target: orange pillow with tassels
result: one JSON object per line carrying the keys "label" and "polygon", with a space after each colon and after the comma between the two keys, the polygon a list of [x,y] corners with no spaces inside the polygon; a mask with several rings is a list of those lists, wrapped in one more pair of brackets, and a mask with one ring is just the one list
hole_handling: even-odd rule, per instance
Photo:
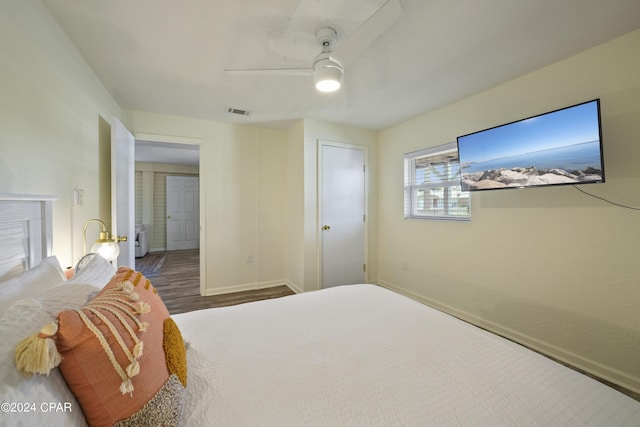
{"label": "orange pillow with tassels", "polygon": [[[65,311],[59,314],[56,332],[54,324],[44,328],[38,336],[42,339],[52,338],[62,359],[59,367],[69,387],[77,398],[89,425],[103,426],[135,424],[150,425],[178,425],[181,419],[186,383],[186,353],[181,335],[156,290],[142,274],[122,266],[113,278],[94,299],[81,309]],[[44,373],[46,368],[30,366],[26,361],[33,358],[29,353],[49,354],[50,364],[55,365],[57,356],[50,349],[50,344],[41,344],[46,350],[35,351],[29,348],[32,337],[16,348],[16,364],[22,371]]]}

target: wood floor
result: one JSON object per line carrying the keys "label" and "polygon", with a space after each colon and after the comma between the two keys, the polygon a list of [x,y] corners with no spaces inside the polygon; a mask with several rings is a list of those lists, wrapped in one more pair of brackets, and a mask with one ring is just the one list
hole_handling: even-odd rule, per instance
{"label": "wood floor", "polygon": [[252,290],[204,297],[200,296],[199,255],[199,250],[185,250],[168,252],[159,275],[150,279],[153,285],[158,291],[170,314],[175,314],[214,307],[221,307],[259,300],[275,298],[295,294],[292,290],[285,285],[264,289]]}

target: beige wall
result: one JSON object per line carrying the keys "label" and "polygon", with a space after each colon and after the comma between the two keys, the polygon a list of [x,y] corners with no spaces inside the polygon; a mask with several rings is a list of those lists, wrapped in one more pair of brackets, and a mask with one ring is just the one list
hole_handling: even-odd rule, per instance
{"label": "beige wall", "polygon": [[357,145],[367,148],[367,184],[368,212],[367,226],[368,282],[375,282],[378,274],[376,260],[378,236],[377,194],[378,174],[378,141],[376,132],[340,125],[310,120],[304,120],[304,146],[303,159],[304,189],[304,211],[303,244],[304,258],[303,262],[304,284],[301,288],[305,291],[321,289],[320,276],[319,242],[318,238],[320,227],[318,223],[317,167],[318,163],[318,146],[321,140]]}
{"label": "beige wall", "polygon": [[[571,186],[473,193],[471,224],[403,220],[402,153],[454,141],[457,136],[595,98],[601,98],[606,184],[580,187],[586,191],[620,203],[638,206],[640,182],[640,54],[640,30],[628,35],[446,107],[381,132],[380,139],[379,204],[379,282],[471,321],[530,345],[640,392],[640,217],[638,212],[619,208],[582,194]],[[403,260],[408,262],[408,270],[401,269]]]}
{"label": "beige wall", "polygon": [[[0,192],[53,195],[58,197],[53,204],[53,249],[63,266],[73,265],[82,254],[82,229],[85,221],[99,216],[100,168],[98,152],[101,116],[107,121],[120,114],[121,110],[40,1],[3,2],[0,14]],[[75,187],[84,189],[84,205],[72,207],[72,194]]]}
{"label": "beige wall", "polygon": [[123,119],[134,135],[143,135],[148,139],[200,141],[200,165],[201,209],[205,217],[200,221],[203,227],[201,255],[205,260],[203,267],[207,294],[213,294],[268,286],[285,282],[298,291],[319,290],[319,274],[316,178],[317,148],[320,139],[364,146],[368,149],[369,178],[368,263],[370,281],[376,278],[377,228],[376,197],[377,137],[375,132],[309,120],[299,121],[286,131],[228,124],[134,111],[126,111]]}
{"label": "beige wall", "polygon": [[302,291],[304,287],[305,236],[304,231],[305,218],[304,214],[305,208],[305,197],[304,138],[304,121],[300,120],[287,131],[287,176],[286,184],[287,204],[286,208],[287,234],[287,276],[289,285],[298,292]]}
{"label": "beige wall", "polygon": [[147,140],[151,134],[157,140],[200,141],[201,231],[201,257],[203,261],[201,273],[205,284],[204,294],[213,294],[254,288],[283,283],[286,277],[286,193],[282,190],[285,186],[287,154],[287,132],[250,126],[243,126],[134,111],[126,111],[124,121],[134,135],[144,135]]}

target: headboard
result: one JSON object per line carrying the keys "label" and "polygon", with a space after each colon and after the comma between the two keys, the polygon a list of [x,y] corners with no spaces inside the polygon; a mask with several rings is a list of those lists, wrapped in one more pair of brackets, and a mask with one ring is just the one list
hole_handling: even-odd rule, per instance
{"label": "headboard", "polygon": [[8,279],[34,267],[43,259],[52,254],[52,205],[56,197],[50,196],[0,193],[0,281]]}

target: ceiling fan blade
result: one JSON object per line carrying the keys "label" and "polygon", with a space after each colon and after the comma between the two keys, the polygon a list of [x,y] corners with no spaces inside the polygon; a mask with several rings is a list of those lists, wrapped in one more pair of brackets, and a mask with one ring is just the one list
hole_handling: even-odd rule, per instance
{"label": "ceiling fan blade", "polygon": [[312,75],[312,68],[261,68],[257,69],[225,69],[224,72],[235,75],[259,75],[263,76],[267,75],[280,76],[308,76]]}
{"label": "ceiling fan blade", "polygon": [[338,57],[343,64],[348,64],[354,62],[374,41],[388,30],[400,17],[402,13],[402,9],[399,0],[389,0],[383,5],[346,39],[338,44],[334,51],[335,56]]}

